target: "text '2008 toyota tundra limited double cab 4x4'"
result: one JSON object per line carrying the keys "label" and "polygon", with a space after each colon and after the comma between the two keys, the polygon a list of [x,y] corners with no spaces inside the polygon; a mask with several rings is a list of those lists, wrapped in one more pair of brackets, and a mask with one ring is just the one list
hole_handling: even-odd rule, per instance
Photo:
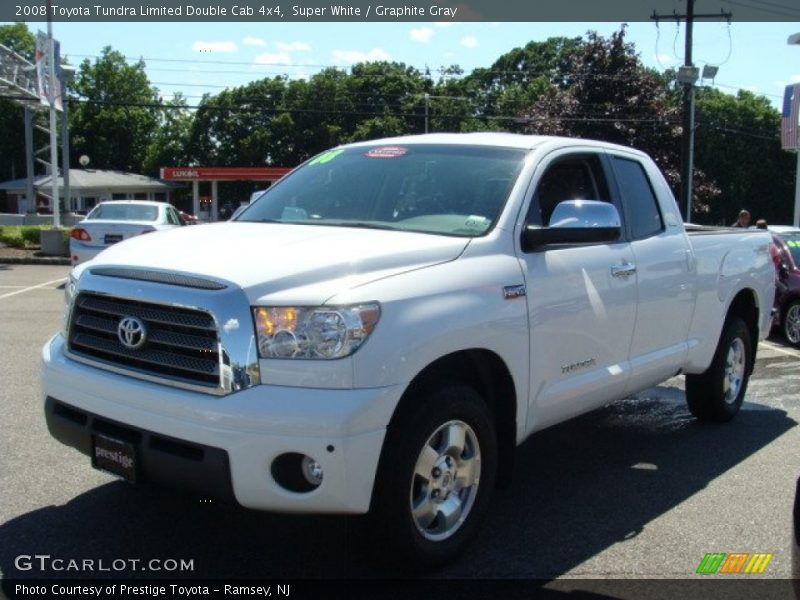
{"label": "text '2008 toyota tundra limited double cab 4x4'", "polygon": [[265,511],[365,514],[384,547],[425,566],[449,560],[477,531],[495,485],[508,477],[516,446],[532,433],[685,372],[688,408],[700,420],[727,421],[739,411],[760,339],[768,333],[775,286],[767,233],[756,231],[686,231],[666,181],[647,155],[629,148],[586,140],[480,133],[407,137],[343,146],[314,157],[271,188],[232,222],[155,233],[123,242],[73,270],[67,289],[64,329],[42,349],[46,420],[53,437],[89,455],[94,465],[131,480],[178,485]]}

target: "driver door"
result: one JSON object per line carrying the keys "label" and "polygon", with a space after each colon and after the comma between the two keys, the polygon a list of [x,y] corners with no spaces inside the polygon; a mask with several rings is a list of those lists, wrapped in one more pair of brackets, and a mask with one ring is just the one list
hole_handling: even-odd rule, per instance
{"label": "driver door", "polygon": [[[531,370],[528,431],[534,431],[592,409],[623,394],[630,373],[629,354],[637,309],[637,280],[634,257],[623,226],[620,240],[608,243],[545,245],[520,254],[526,276],[529,318]],[[552,155],[547,164],[538,170],[534,179],[534,189],[523,226],[534,225],[546,227],[557,204],[562,201],[581,199],[612,202],[606,175],[607,160],[602,153],[582,152]]]}

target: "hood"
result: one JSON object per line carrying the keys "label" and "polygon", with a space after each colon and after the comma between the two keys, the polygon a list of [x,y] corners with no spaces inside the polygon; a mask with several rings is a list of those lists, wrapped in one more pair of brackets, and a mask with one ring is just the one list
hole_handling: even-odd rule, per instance
{"label": "hood", "polygon": [[85,266],[123,266],[192,274],[227,281],[244,289],[251,303],[318,305],[340,292],[392,275],[452,260],[458,257],[469,243],[469,239],[408,232],[310,225],[236,222],[227,222],[181,228],[139,236],[113,246],[101,253]]}

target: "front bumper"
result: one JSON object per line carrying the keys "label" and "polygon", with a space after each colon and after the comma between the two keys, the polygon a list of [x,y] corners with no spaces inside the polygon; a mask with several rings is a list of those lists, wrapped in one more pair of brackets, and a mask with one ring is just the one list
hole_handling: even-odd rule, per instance
{"label": "front bumper", "polygon": [[[236,502],[248,508],[281,512],[328,513],[365,513],[369,508],[373,485],[386,427],[403,391],[403,386],[344,390],[318,389],[260,385],[222,397],[194,392],[134,379],[75,362],[63,356],[64,338],[58,334],[43,347],[43,389],[48,405],[67,407],[57,412],[53,407],[48,412],[54,437],[85,452],[89,446],[93,423],[99,420],[138,431],[148,439],[155,436],[174,442],[207,449],[206,455],[214,457],[206,466],[186,463],[193,473],[186,481],[170,480],[173,467],[144,473],[143,479],[175,484],[225,498],[225,455],[229,465],[230,489]],[[271,466],[274,459],[287,451],[312,456],[322,467],[324,475],[321,485],[309,493],[295,493],[283,488],[271,476]],[[77,431],[72,427],[68,436],[58,434],[56,430],[70,410],[87,413],[87,424]],[[205,478],[215,484],[210,489],[192,484]],[[177,461],[182,453],[178,452],[168,460]]]}

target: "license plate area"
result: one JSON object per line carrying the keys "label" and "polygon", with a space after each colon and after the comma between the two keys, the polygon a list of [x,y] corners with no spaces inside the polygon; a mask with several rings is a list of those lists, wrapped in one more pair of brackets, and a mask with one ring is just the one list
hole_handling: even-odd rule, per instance
{"label": "license plate area", "polygon": [[135,446],[130,443],[112,438],[101,434],[93,434],[92,439],[92,450],[91,459],[93,467],[118,476],[130,482],[136,482],[137,463]]}
{"label": "license plate area", "polygon": [[121,234],[106,234],[104,237],[104,242],[106,245],[118,243],[118,242],[122,241],[123,237]]}

